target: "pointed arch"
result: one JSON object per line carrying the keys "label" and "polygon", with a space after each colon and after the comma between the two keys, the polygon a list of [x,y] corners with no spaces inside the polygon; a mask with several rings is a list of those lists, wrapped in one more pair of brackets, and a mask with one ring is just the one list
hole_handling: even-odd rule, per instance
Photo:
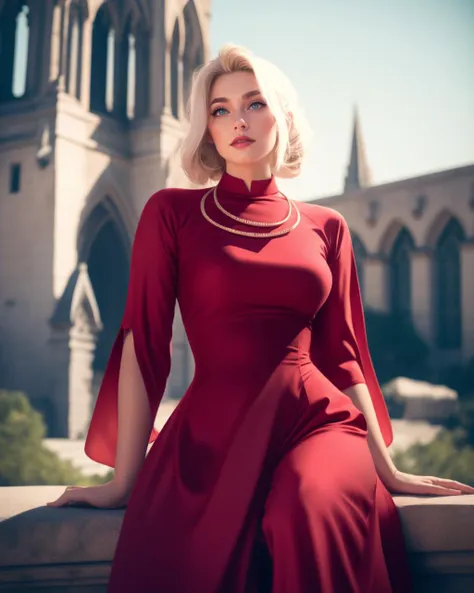
{"label": "pointed arch", "polygon": [[444,227],[438,235],[434,250],[434,261],[433,272],[435,303],[435,321],[437,346],[442,349],[460,348],[462,344],[462,282],[461,259],[461,248],[466,238],[465,232],[460,223],[454,216],[445,221]]}
{"label": "pointed arch", "polygon": [[414,249],[414,241],[412,235],[406,227],[402,227],[398,232],[393,242],[389,257],[389,281],[390,309],[393,315],[400,319],[407,320],[411,320],[411,295],[412,291],[411,272],[411,255]]}
{"label": "pointed arch", "polygon": [[434,249],[441,235],[444,231],[446,227],[452,220],[456,220],[465,236],[467,232],[463,225],[463,221],[458,219],[450,209],[444,207],[436,216],[428,228],[424,240],[424,244],[429,247]]}
{"label": "pointed arch", "polygon": [[73,0],[69,7],[69,15],[67,39],[66,62],[66,79],[65,83],[67,92],[78,99],[81,99],[82,70],[83,42],[83,34],[84,22],[87,20],[89,13],[87,0]]}
{"label": "pointed arch", "polygon": [[191,88],[193,73],[204,61],[204,46],[201,26],[194,0],[189,0],[185,6],[183,13],[185,28],[185,42],[183,56],[183,105],[186,105],[189,98]]}

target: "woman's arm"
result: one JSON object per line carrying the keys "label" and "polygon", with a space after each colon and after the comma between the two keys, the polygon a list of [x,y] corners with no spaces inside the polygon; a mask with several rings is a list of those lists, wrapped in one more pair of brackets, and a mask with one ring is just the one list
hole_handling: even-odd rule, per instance
{"label": "woman's arm", "polygon": [[136,358],[133,334],[130,330],[125,337],[121,362],[118,387],[118,429],[117,452],[114,479],[124,494],[128,494],[131,490],[145,457],[150,433],[152,428],[152,421],[148,399],[142,375]]}
{"label": "woman's arm", "polygon": [[362,412],[366,420],[368,428],[368,443],[374,462],[375,467],[380,478],[388,488],[393,481],[393,476],[397,470],[391,459],[387,448],[385,444],[369,391],[365,384],[361,383],[347,388],[343,392],[350,397],[355,406]]}
{"label": "woman's arm", "polygon": [[364,414],[368,429],[368,443],[377,473],[387,488],[394,493],[429,495],[458,495],[463,493],[474,494],[474,488],[456,481],[429,476],[420,476],[399,472],[391,460],[388,449],[385,444],[369,391],[365,384],[356,384],[344,390],[344,393],[350,397],[356,407]]}

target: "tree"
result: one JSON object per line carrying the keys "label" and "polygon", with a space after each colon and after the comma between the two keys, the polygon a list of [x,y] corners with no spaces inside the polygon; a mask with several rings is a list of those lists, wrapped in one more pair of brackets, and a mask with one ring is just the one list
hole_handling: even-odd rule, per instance
{"label": "tree", "polygon": [[45,426],[41,415],[32,408],[28,399],[24,393],[0,390],[0,486],[77,484],[82,485],[97,484],[110,479],[110,473],[104,477],[99,476],[85,477],[71,462],[62,460],[53,452],[47,449],[42,442],[46,432]]}

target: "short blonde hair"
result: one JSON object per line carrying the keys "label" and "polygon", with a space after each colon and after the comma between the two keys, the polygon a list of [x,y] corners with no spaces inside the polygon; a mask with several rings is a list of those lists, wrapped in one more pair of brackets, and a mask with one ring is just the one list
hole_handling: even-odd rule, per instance
{"label": "short blonde hair", "polygon": [[261,58],[253,56],[246,48],[231,44],[225,44],[220,50],[217,58],[213,59],[196,71],[187,108],[188,129],[181,148],[182,166],[188,178],[194,183],[204,186],[210,180],[219,180],[225,170],[225,161],[216,150],[215,146],[207,141],[208,102],[211,89],[215,81],[220,75],[235,72],[249,72],[255,75],[261,91],[276,121],[277,131],[277,142],[275,148],[273,175],[281,177],[294,177],[299,174],[307,143],[310,134],[308,124],[300,107],[295,89],[286,76],[273,64]]}

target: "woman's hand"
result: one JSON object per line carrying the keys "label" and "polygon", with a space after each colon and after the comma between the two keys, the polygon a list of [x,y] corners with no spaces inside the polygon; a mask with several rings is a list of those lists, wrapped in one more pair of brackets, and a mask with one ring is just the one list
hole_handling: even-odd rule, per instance
{"label": "woman's hand", "polygon": [[100,508],[117,508],[126,506],[130,493],[113,480],[97,486],[85,487],[68,486],[60,497],[54,501],[48,502],[46,506],[55,507],[65,506],[76,503],[89,505]]}
{"label": "woman's hand", "polygon": [[396,470],[393,474],[389,482],[386,486],[392,493],[403,494],[428,495],[449,496],[464,494],[474,494],[474,488],[454,480],[439,478],[431,476],[419,476],[406,473]]}

